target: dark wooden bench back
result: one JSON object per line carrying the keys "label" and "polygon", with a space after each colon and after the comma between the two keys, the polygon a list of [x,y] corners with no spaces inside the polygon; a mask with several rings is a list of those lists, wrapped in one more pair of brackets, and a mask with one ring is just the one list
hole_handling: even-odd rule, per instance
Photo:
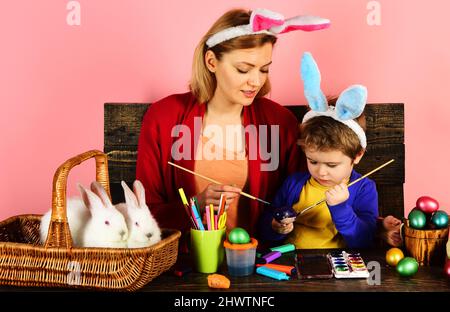
{"label": "dark wooden bench back", "polygon": [[[367,135],[368,145],[366,153],[360,164],[355,167],[363,175],[394,157],[395,162],[370,176],[376,182],[379,195],[379,214],[385,216],[390,214],[400,218],[404,217],[404,198],[403,189],[405,168],[404,163],[405,158],[404,135],[404,104],[367,104],[365,110],[367,122]],[[143,116],[147,109],[149,104],[135,103],[104,103],[104,152],[108,153],[111,188],[114,203],[124,200],[120,181],[124,179],[130,186],[135,178],[135,170],[138,140]],[[285,106],[291,110],[300,121],[307,110],[307,106]]]}

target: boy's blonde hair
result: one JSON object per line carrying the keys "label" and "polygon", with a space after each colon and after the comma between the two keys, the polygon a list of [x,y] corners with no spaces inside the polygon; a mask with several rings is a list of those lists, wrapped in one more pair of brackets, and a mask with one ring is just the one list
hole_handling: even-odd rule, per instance
{"label": "boy's blonde hair", "polygon": [[[215,75],[208,70],[205,63],[205,55],[208,50],[212,50],[219,62],[224,54],[239,49],[248,49],[262,46],[267,43],[275,44],[277,40],[276,36],[265,34],[242,36],[222,42],[209,49],[206,43],[210,36],[224,29],[231,27],[248,24],[250,19],[251,12],[241,9],[234,9],[227,12],[218,19],[200,41],[195,50],[193,59],[191,80],[189,86],[190,90],[200,103],[208,102],[214,94],[217,85]],[[269,93],[271,88],[269,79],[268,78],[256,96],[261,97]]]}
{"label": "boy's blonde hair", "polygon": [[[316,149],[320,151],[338,150],[349,157],[353,160],[364,150],[356,133],[346,125],[328,116],[318,116],[310,119],[300,125],[300,134],[298,142],[302,149],[309,148]],[[358,118],[354,119],[361,127],[366,132],[366,120],[364,111]],[[328,101],[330,105],[337,100],[335,98]]]}

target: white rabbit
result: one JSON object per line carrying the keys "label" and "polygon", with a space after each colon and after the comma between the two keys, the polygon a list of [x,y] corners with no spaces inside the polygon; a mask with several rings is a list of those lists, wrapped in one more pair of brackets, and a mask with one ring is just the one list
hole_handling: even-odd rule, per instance
{"label": "white rabbit", "polygon": [[116,207],[125,217],[129,232],[128,243],[128,248],[138,248],[147,247],[157,243],[161,240],[161,231],[156,221],[150,212],[145,200],[145,191],[143,185],[138,179],[133,184],[134,194],[124,181],[120,182],[124,190],[125,203],[117,204]]}
{"label": "white rabbit", "polygon": [[91,188],[92,192],[80,186],[80,190],[84,202],[91,212],[91,218],[89,219],[83,232],[82,246],[87,247],[98,247],[121,248],[127,248],[128,230],[124,217],[113,205],[103,186],[95,181],[91,183]]}
{"label": "white rabbit", "polygon": [[[72,197],[67,200],[67,214],[69,226],[71,233],[74,247],[97,247],[120,248],[127,248],[128,230],[123,216],[112,204],[103,187],[97,182],[92,182],[91,187],[92,191],[87,189],[80,184],[77,184],[82,197]],[[40,231],[41,242],[44,243],[47,237],[50,218],[51,214],[51,209],[42,217]]]}

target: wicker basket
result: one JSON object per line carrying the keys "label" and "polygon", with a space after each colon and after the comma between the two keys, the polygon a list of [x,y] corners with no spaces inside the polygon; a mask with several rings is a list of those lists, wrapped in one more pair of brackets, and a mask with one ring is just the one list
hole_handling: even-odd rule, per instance
{"label": "wicker basket", "polygon": [[95,157],[96,165],[96,180],[102,184],[110,195],[107,156],[99,151],[89,151],[70,159],[60,166],[54,176],[52,198],[52,213],[47,240],[43,246],[39,240],[40,215],[22,215],[12,217],[0,223],[0,284],[20,286],[55,287],[78,288],[117,291],[133,291],[142,287],[163,272],[168,270],[176,261],[178,254],[178,244],[181,233],[176,230],[162,229],[163,239],[158,243],[150,247],[129,249],[125,248],[116,249],[112,248],[79,248],[73,247],[66,215],[66,189],[68,173],[75,166],[88,159]]}

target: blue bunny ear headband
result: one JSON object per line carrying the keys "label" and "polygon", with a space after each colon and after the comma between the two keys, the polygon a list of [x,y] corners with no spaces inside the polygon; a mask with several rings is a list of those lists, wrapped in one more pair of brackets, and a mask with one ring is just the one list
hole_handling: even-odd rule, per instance
{"label": "blue bunny ear headband", "polygon": [[305,52],[302,57],[301,64],[301,75],[304,85],[304,93],[311,110],[307,112],[303,118],[302,123],[314,117],[321,116],[328,116],[346,125],[355,132],[359,139],[361,146],[365,149],[367,145],[367,141],[365,133],[361,126],[357,122],[353,120],[361,115],[366,104],[367,96],[367,87],[360,85],[351,85],[340,94],[335,107],[329,106],[325,96],[320,88],[321,76],[317,65],[310,52]]}

